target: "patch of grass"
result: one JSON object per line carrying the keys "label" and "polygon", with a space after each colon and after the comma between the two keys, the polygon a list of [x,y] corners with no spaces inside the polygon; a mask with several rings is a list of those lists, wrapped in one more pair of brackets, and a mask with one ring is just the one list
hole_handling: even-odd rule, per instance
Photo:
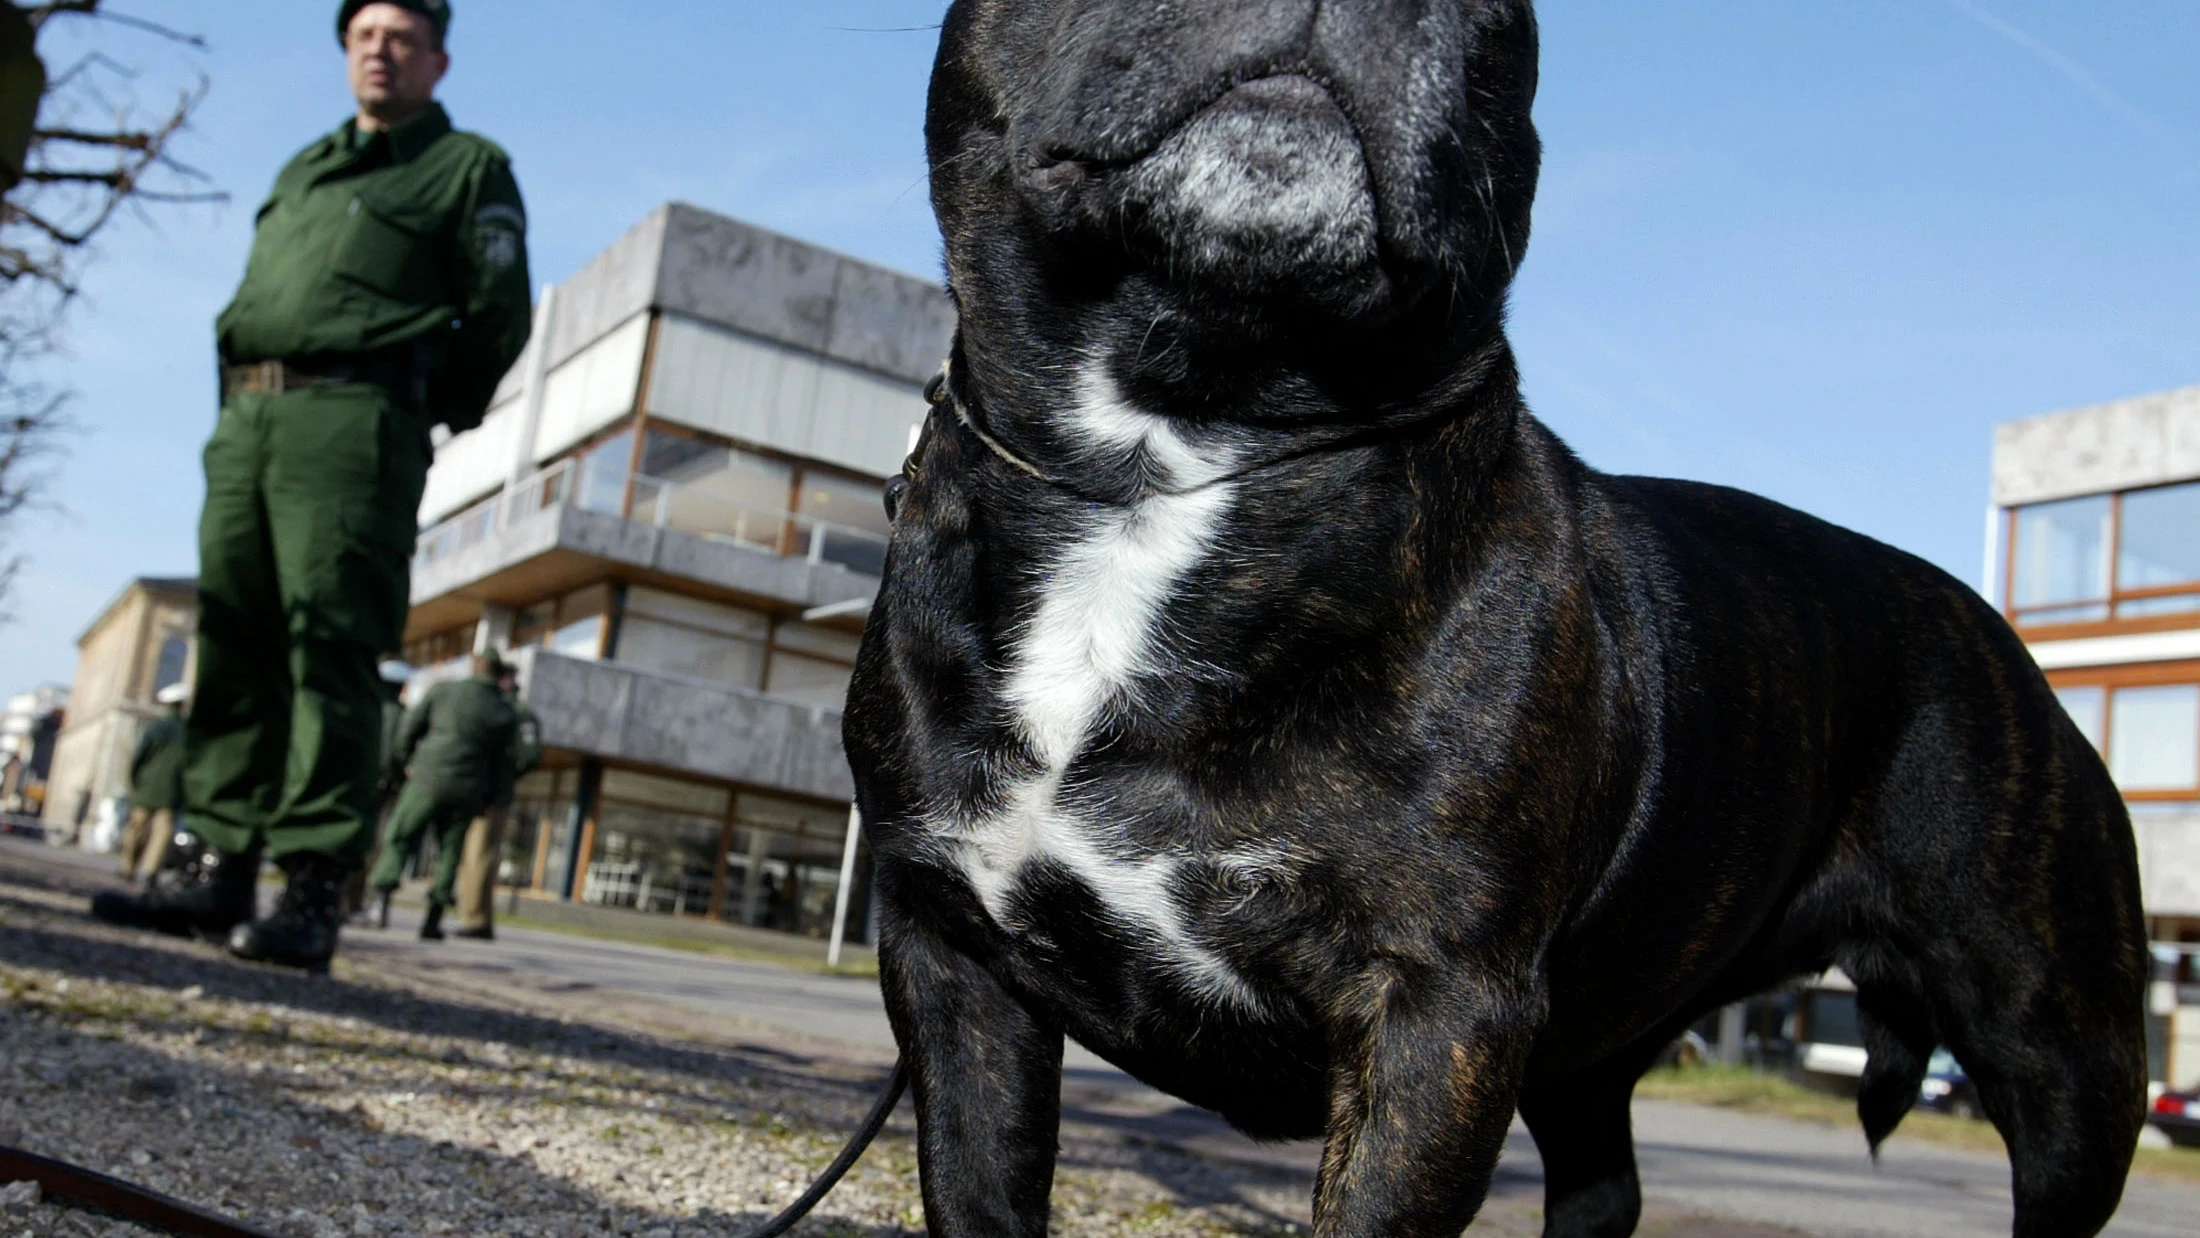
{"label": "patch of grass", "polygon": [[523,910],[517,914],[499,913],[499,919],[514,926],[583,938],[618,942],[775,965],[818,974],[870,979],[877,979],[879,972],[875,958],[830,967],[825,962],[792,954],[674,935],[665,935],[583,926],[531,917]]}
{"label": "patch of grass", "polygon": [[[1657,1068],[1642,1078],[1635,1091],[1637,1098],[1675,1101],[1795,1119],[1854,1129],[1862,1133],[1852,1100],[1807,1088],[1785,1077],[1737,1066],[1707,1065]],[[1892,1137],[2005,1155],[2005,1144],[1991,1123],[1914,1109]],[[2200,1182],[2200,1149],[2138,1148],[2132,1172],[2190,1182]]]}

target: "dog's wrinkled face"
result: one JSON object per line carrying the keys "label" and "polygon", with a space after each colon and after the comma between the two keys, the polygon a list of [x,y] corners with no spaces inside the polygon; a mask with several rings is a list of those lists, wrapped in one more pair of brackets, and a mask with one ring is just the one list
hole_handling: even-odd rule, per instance
{"label": "dog's wrinkled face", "polygon": [[[945,23],[927,123],[935,201],[967,327],[1000,313],[1019,318],[1035,299],[1122,311],[1122,330],[1150,331],[1155,323],[1209,324],[1239,337],[1330,335],[1342,325],[1394,329],[1413,317],[1493,324],[1525,245],[1539,149],[1529,117],[1536,77],[1534,20],[1528,0],[958,0]],[[1093,339],[1046,341],[1091,348]]]}

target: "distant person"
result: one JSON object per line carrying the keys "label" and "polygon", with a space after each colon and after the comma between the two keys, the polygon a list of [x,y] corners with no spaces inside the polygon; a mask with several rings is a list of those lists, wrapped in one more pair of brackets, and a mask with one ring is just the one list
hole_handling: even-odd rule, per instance
{"label": "distant person", "polygon": [[[216,324],[224,404],[204,454],[207,495],[200,523],[199,628],[194,706],[186,722],[186,821],[219,855],[204,883],[95,900],[94,913],[114,922],[176,932],[227,933],[233,954],[322,971],[336,948],[345,882],[370,849],[376,806],[380,711],[376,658],[401,644],[418,507],[437,422],[459,432],[479,424],[496,383],[522,351],[531,327],[524,208],[506,156],[494,143],[457,130],[433,96],[449,65],[447,0],[344,1],[336,15],[357,113],[290,161],[260,212],[243,284]],[[254,888],[263,851],[283,869],[287,882],[273,914],[255,922]]]}
{"label": "distant person", "polygon": [[402,765],[396,758],[397,741],[405,715],[403,693],[413,674],[413,668],[401,659],[389,658],[378,664],[377,671],[382,698],[381,715],[381,759],[377,787],[378,812],[370,837],[373,841],[363,865],[353,870],[347,880],[343,908],[346,921],[356,918],[365,909],[368,872],[379,857],[381,836],[404,780]]}
{"label": "distant person", "polygon": [[425,836],[433,835],[438,848],[437,872],[419,935],[425,939],[442,939],[442,913],[453,903],[464,834],[473,819],[510,794],[518,719],[499,682],[504,667],[493,654],[475,655],[471,678],[436,684],[406,716],[392,756],[406,766],[405,783],[391,814],[370,884],[381,898],[377,922],[386,927],[390,902],[404,869]]}
{"label": "distant person", "polygon": [[507,664],[500,672],[499,687],[514,710],[516,725],[513,748],[512,777],[504,795],[487,811],[473,820],[466,831],[457,884],[457,913],[460,925],[453,935],[460,938],[494,940],[494,901],[505,839],[514,803],[516,780],[535,769],[542,759],[541,725],[530,707],[519,696],[516,670]]}
{"label": "distant person", "polygon": [[176,813],[183,803],[184,732],[183,711],[189,696],[189,687],[179,683],[163,688],[154,698],[165,710],[141,729],[130,765],[130,810],[122,833],[120,864],[125,879],[147,881],[160,869],[176,827]]}

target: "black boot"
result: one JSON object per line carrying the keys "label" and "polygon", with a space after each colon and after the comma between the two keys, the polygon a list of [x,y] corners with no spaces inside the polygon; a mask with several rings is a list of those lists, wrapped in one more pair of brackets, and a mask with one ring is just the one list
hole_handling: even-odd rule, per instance
{"label": "black boot", "polygon": [[419,937],[424,940],[443,940],[445,935],[440,926],[444,908],[442,904],[431,901],[427,905],[426,913],[419,931]]}
{"label": "black boot", "polygon": [[153,875],[142,894],[104,892],[92,898],[91,915],[108,923],[189,937],[196,934],[220,941],[233,927],[251,921],[256,913],[255,892],[261,857],[259,848],[230,856],[207,846],[180,864],[172,862]]}
{"label": "black boot", "polygon": [[389,888],[378,891],[377,909],[375,917],[375,925],[377,929],[385,930],[389,927],[394,891]]}
{"label": "black boot", "polygon": [[336,947],[342,912],[343,891],[349,867],[327,856],[302,854],[282,860],[287,882],[273,913],[263,920],[237,926],[229,937],[229,951],[238,957],[325,973]]}

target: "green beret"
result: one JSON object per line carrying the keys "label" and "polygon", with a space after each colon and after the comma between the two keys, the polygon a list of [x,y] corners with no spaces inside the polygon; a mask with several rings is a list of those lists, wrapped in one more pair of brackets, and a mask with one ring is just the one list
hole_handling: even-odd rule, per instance
{"label": "green beret", "polygon": [[451,22],[451,8],[447,0],[344,0],[338,13],[337,30],[340,45],[344,45],[352,19],[370,3],[386,2],[422,15],[428,18],[434,26],[439,40],[446,36]]}

